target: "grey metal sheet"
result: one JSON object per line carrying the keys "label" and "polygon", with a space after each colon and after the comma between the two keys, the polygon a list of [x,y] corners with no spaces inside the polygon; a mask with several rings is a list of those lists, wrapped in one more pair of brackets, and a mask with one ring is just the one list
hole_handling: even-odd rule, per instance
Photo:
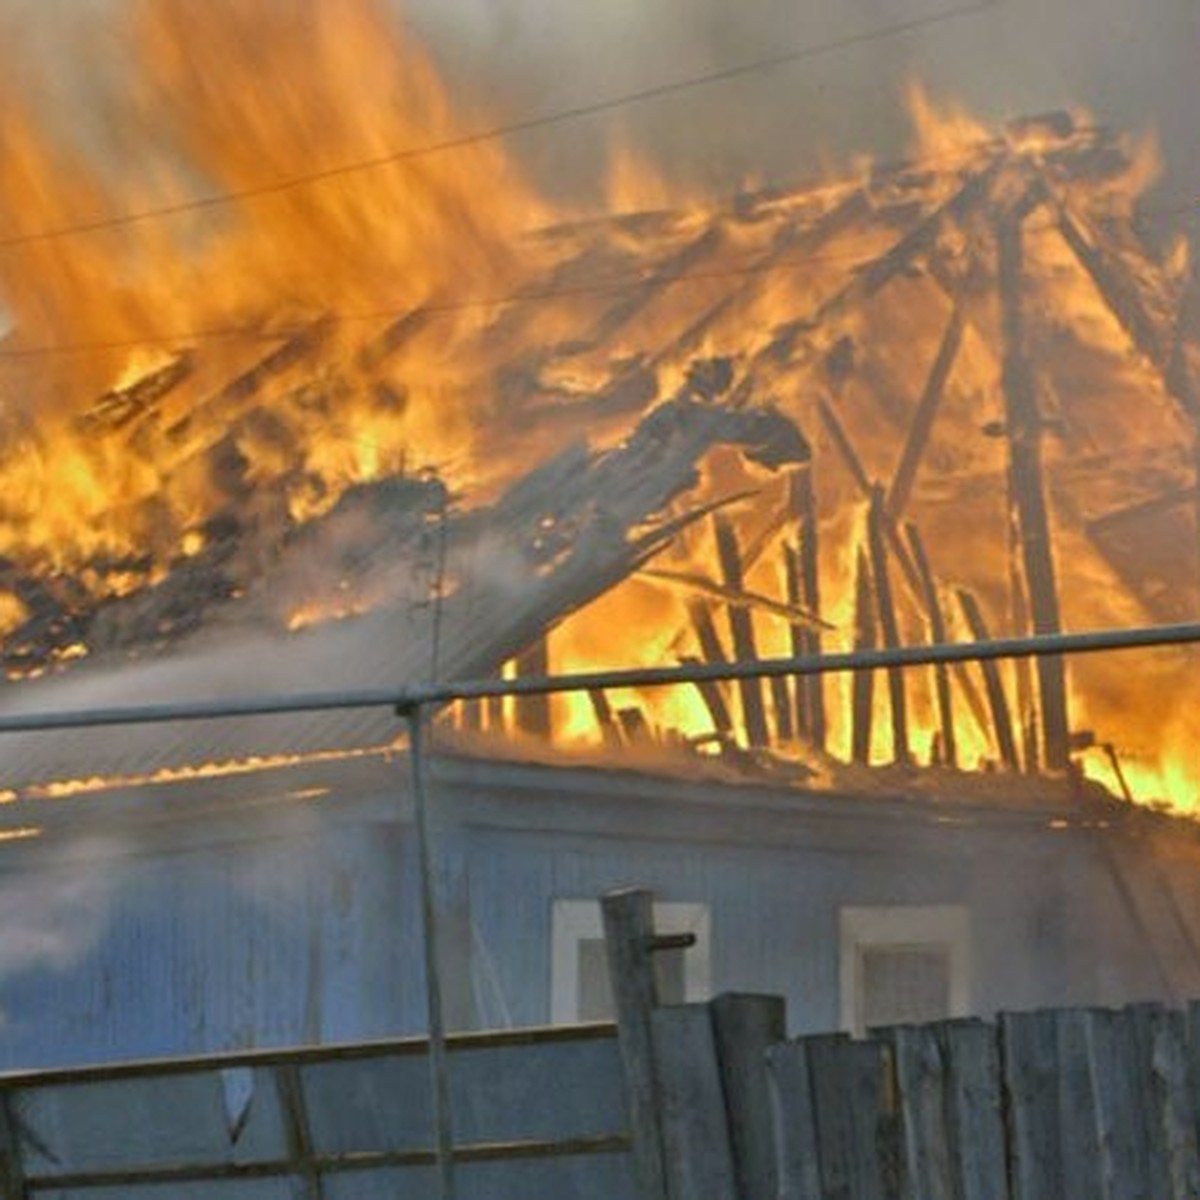
{"label": "grey metal sheet", "polygon": [[288,1148],[277,1093],[270,1070],[239,1068],[231,1071],[153,1075],[139,1078],[48,1086],[16,1091],[13,1105],[27,1173],[52,1176],[129,1167],[164,1167],[186,1162],[237,1163],[287,1158]]}
{"label": "grey metal sheet", "polygon": [[433,1129],[429,1111],[430,1075],[425,1055],[405,1054],[377,1058],[336,1060],[301,1067],[299,1072],[306,1104],[313,1147],[325,1153],[426,1149],[432,1145]]}
{"label": "grey metal sheet", "polygon": [[[287,1178],[271,1179],[250,1179],[142,1185],[133,1186],[125,1183],[115,1186],[38,1190],[36,1196],[48,1200],[296,1200],[305,1195],[296,1180]],[[398,1193],[390,1193],[392,1200]]]}
{"label": "grey metal sheet", "polygon": [[532,1139],[554,1140],[612,1135],[627,1127],[619,1051],[615,1037],[474,1049],[451,1056],[451,1083],[456,1139],[465,1142],[504,1142]]}
{"label": "grey metal sheet", "polygon": [[[610,1153],[458,1163],[455,1174],[457,1200],[636,1200],[637,1192],[629,1153]],[[349,1172],[325,1175],[322,1185],[325,1200],[437,1200],[436,1175],[428,1168],[400,1168],[366,1172]]]}

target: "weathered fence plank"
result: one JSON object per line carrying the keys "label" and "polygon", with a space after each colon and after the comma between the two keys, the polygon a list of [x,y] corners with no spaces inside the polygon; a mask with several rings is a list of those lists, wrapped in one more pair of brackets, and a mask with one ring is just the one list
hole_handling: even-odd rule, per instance
{"label": "weathered fence plank", "polygon": [[807,1050],[803,1042],[781,1043],[768,1049],[766,1059],[776,1138],[780,1200],[823,1200],[816,1123],[814,1094]]}
{"label": "weathered fence plank", "polygon": [[844,1197],[848,1200],[889,1200],[896,1195],[898,1180],[898,1133],[888,1094],[888,1066],[885,1046],[880,1041],[852,1041],[841,1035],[806,1039],[808,1049],[816,1108],[816,1126],[823,1197]]}
{"label": "weathered fence plank", "polygon": [[903,1140],[902,1195],[907,1200],[957,1200],[954,1165],[951,1158],[950,1135],[947,1119],[947,1083],[946,1064],[937,1026],[907,1026],[888,1030],[886,1035],[892,1050]]}
{"label": "weathered fence plank", "polygon": [[1009,1200],[1008,1176],[999,1048],[996,1027],[976,1021],[952,1021],[942,1027],[942,1037],[946,1048],[949,1121],[960,1200]]}
{"label": "weathered fence plank", "polygon": [[1010,1142],[1009,1146],[1010,1176],[1014,1200],[1059,1200],[1062,1194],[1062,1170],[1058,1104],[1057,1018],[1053,1011],[1019,1014],[1005,1013],[1000,1016],[1002,1062],[1009,1100]]}
{"label": "weathered fence plank", "polygon": [[786,1006],[782,998],[762,995],[725,994],[716,998],[711,1005],[714,1033],[728,1120],[730,1142],[740,1200],[777,1200],[779,1185],[767,1073],[766,1048],[786,1038]]}
{"label": "weathered fence plank", "polygon": [[1097,1098],[1089,1056],[1089,1012],[1081,1009],[1056,1013],[1056,1029],[1058,1064],[1058,1112],[1060,1143],[1059,1152],[1062,1168],[1061,1193],[1063,1200],[1096,1200],[1105,1195],[1100,1176],[1100,1137],[1097,1119]]}
{"label": "weathered fence plank", "polygon": [[1125,1200],[1138,1200],[1146,1195],[1146,1166],[1139,1108],[1140,1100],[1134,1082],[1136,1067],[1131,1024],[1126,1014],[1095,1009],[1083,1015],[1089,1031],[1089,1055],[1095,1098],[1101,1197]]}
{"label": "weathered fence plank", "polygon": [[661,1007],[651,1014],[657,1078],[659,1119],[662,1133],[667,1192],[671,1200],[736,1200],[736,1184],[721,1077],[709,1007],[703,1004]]}

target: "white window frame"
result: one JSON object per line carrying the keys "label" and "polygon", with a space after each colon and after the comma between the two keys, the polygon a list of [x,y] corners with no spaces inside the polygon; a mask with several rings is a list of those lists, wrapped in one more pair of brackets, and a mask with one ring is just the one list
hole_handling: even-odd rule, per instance
{"label": "white window frame", "polygon": [[971,954],[969,909],[964,905],[864,907],[848,906],[839,909],[839,983],[841,1028],[860,1037],[864,1033],[862,984],[864,952],[883,948],[937,949],[947,951],[949,971],[948,1018],[969,1016],[971,1005]]}
{"label": "white window frame", "polygon": [[[579,1022],[579,945],[582,940],[603,939],[603,924],[600,903],[594,899],[553,899],[551,915],[551,961],[550,1018],[552,1024],[570,1024]],[[711,924],[709,906],[703,903],[655,901],[653,907],[656,932],[670,934],[687,933],[695,936],[695,944],[684,951],[684,999],[689,1002],[709,999],[711,983]]]}

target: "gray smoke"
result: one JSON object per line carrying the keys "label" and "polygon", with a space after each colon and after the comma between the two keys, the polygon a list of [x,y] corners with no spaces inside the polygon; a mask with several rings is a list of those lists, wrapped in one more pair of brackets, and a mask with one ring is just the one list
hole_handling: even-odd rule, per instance
{"label": "gray smoke", "polygon": [[[607,137],[617,128],[673,172],[717,188],[734,188],[746,175],[778,183],[813,177],[826,161],[864,152],[902,154],[909,131],[899,100],[906,80],[919,77],[936,96],[957,100],[984,118],[995,121],[1081,104],[1118,129],[1141,132],[1154,127],[1161,137],[1168,168],[1158,203],[1180,204],[1200,190],[1200,124],[1194,120],[1194,82],[1200,72],[1200,7],[1192,0],[999,0],[981,11],[904,34],[884,35],[786,66],[520,137],[519,145],[543,178],[559,185],[591,182],[603,165]],[[466,92],[497,98],[511,115],[546,112],[805,46],[822,46],[954,9],[956,0],[614,0],[599,6],[556,0],[407,0],[409,20],[427,39],[450,76]]]}

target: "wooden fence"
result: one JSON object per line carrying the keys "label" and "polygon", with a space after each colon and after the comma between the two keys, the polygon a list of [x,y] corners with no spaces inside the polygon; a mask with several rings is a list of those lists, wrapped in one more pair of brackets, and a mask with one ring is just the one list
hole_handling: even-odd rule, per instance
{"label": "wooden fence", "polygon": [[1200,1197],[1200,1003],[1182,1012],[1147,1003],[1118,1011],[1084,1008],[1001,1015],[994,1024],[968,1019],[880,1030],[862,1040],[839,1034],[786,1040],[784,1002],[775,997],[726,995],[706,1005],[658,1006],[653,1003],[653,935],[648,894],[631,892],[604,898],[641,1200],[1195,1200]]}

